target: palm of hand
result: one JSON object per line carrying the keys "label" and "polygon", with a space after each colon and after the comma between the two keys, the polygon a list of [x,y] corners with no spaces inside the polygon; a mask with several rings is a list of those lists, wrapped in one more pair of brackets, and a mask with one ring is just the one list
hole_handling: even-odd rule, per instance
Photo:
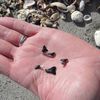
{"label": "palm of hand", "polygon": [[[56,100],[54,99],[61,100],[66,100],[66,98],[69,100],[91,100],[95,99],[96,96],[98,91],[99,86],[97,76],[95,75],[96,71],[95,69],[99,66],[100,66],[100,57],[98,60],[98,53],[100,56],[100,52],[84,42],[70,35],[60,31],[52,29],[53,30],[46,28],[42,28],[38,33],[33,36],[27,38],[27,39],[22,46],[15,48],[17,49],[13,52],[13,56],[14,60],[11,64],[9,76],[14,80],[18,82],[36,93],[38,93],[41,99],[45,100]],[[51,68],[49,67],[56,66],[57,68],[56,76],[49,74],[42,70],[35,70],[35,66],[39,64],[42,65],[44,69],[47,68]],[[45,45],[46,45],[49,50],[52,51],[56,52],[56,57],[54,58],[50,58],[43,55],[41,51],[44,44]],[[59,60],[63,58],[68,58],[69,60],[68,64],[64,67]],[[95,64],[99,63],[98,66]]]}

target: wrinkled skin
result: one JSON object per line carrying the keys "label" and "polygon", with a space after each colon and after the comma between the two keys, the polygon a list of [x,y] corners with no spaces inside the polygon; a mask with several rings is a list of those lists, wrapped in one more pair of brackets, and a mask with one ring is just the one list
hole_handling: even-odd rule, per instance
{"label": "wrinkled skin", "polygon": [[[81,40],[69,34],[62,32],[63,31],[47,28],[42,28],[38,26],[34,26],[25,22],[24,22],[10,18],[0,18],[0,72],[8,76],[13,80],[17,82],[39,96],[41,100],[100,100],[100,51]],[[53,67],[51,66],[56,66],[57,70],[56,75],[49,74],[42,70],[35,70],[35,65],[39,64],[44,68],[42,69]],[[54,58],[50,58],[43,55],[41,51],[43,46],[45,44],[50,51],[55,51],[56,53],[56,57]],[[28,36],[26,41],[21,45],[19,45],[19,40],[22,35],[26,35]],[[65,67],[61,64],[60,59],[62,59],[63,58],[67,58],[70,60],[69,61]]]}

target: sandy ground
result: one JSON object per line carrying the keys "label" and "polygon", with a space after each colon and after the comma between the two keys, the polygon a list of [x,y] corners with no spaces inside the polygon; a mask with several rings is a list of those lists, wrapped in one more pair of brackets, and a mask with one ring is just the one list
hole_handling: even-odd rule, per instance
{"label": "sandy ground", "polygon": [[[96,12],[95,11],[95,7],[96,9],[95,5],[96,5],[95,2],[92,6],[86,7],[85,15],[86,14],[91,14],[92,18],[92,22],[87,24],[85,24],[85,23],[80,26],[78,24],[78,26],[74,24],[74,23],[69,20],[71,19],[67,19],[67,21],[61,21],[60,19],[60,25],[59,29],[60,29],[67,32],[77,36],[82,39],[83,39],[92,45],[95,46],[95,44],[93,36],[95,31],[99,29],[100,29],[100,14]],[[30,92],[24,88],[18,85],[18,84],[11,80],[7,77],[3,75],[0,75],[0,100],[38,100],[38,97],[37,97]]]}

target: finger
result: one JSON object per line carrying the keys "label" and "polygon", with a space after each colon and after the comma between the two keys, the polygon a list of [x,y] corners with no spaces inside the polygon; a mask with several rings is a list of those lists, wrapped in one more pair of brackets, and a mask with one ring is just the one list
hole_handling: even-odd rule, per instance
{"label": "finger", "polygon": [[20,33],[25,34],[23,35],[31,36],[39,32],[41,28],[41,27],[31,24],[28,23],[17,19],[6,17],[1,17],[0,20],[0,25],[2,25],[9,28],[19,32]]}
{"label": "finger", "polygon": [[15,50],[16,52],[16,47],[10,43],[4,40],[0,39],[0,54],[1,54],[7,57],[12,58],[13,58],[14,54]]}
{"label": "finger", "polygon": [[11,67],[11,63],[10,59],[9,59],[4,56],[0,54],[0,74],[2,74],[9,75],[9,74]]}
{"label": "finger", "polygon": [[17,46],[19,45],[19,43],[20,39],[23,35],[16,31],[10,29],[1,25],[0,26],[0,38],[5,40]]}

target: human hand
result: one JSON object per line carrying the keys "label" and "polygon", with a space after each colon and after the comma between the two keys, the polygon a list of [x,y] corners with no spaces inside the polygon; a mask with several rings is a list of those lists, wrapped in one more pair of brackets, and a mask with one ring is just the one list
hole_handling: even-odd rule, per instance
{"label": "human hand", "polygon": [[[34,92],[39,96],[41,100],[100,100],[100,93],[99,95],[100,89],[100,58],[100,51],[81,40],[71,35],[66,33],[59,30],[47,28],[42,28],[38,26],[35,26],[19,20],[5,17],[7,18],[0,18],[0,72],[8,76],[12,79],[33,92]],[[45,69],[55,66],[57,67],[56,75],[49,74],[47,73],[43,70],[35,70],[36,65],[37,65],[39,64]],[[45,46],[51,51],[57,52],[56,53],[56,57],[52,58],[50,58],[42,54],[41,50],[42,50],[43,45],[47,45]],[[25,42],[21,45],[19,45],[20,38],[23,34],[28,36]],[[63,59],[61,58],[66,58],[70,61],[64,66],[62,65],[60,59]]]}

